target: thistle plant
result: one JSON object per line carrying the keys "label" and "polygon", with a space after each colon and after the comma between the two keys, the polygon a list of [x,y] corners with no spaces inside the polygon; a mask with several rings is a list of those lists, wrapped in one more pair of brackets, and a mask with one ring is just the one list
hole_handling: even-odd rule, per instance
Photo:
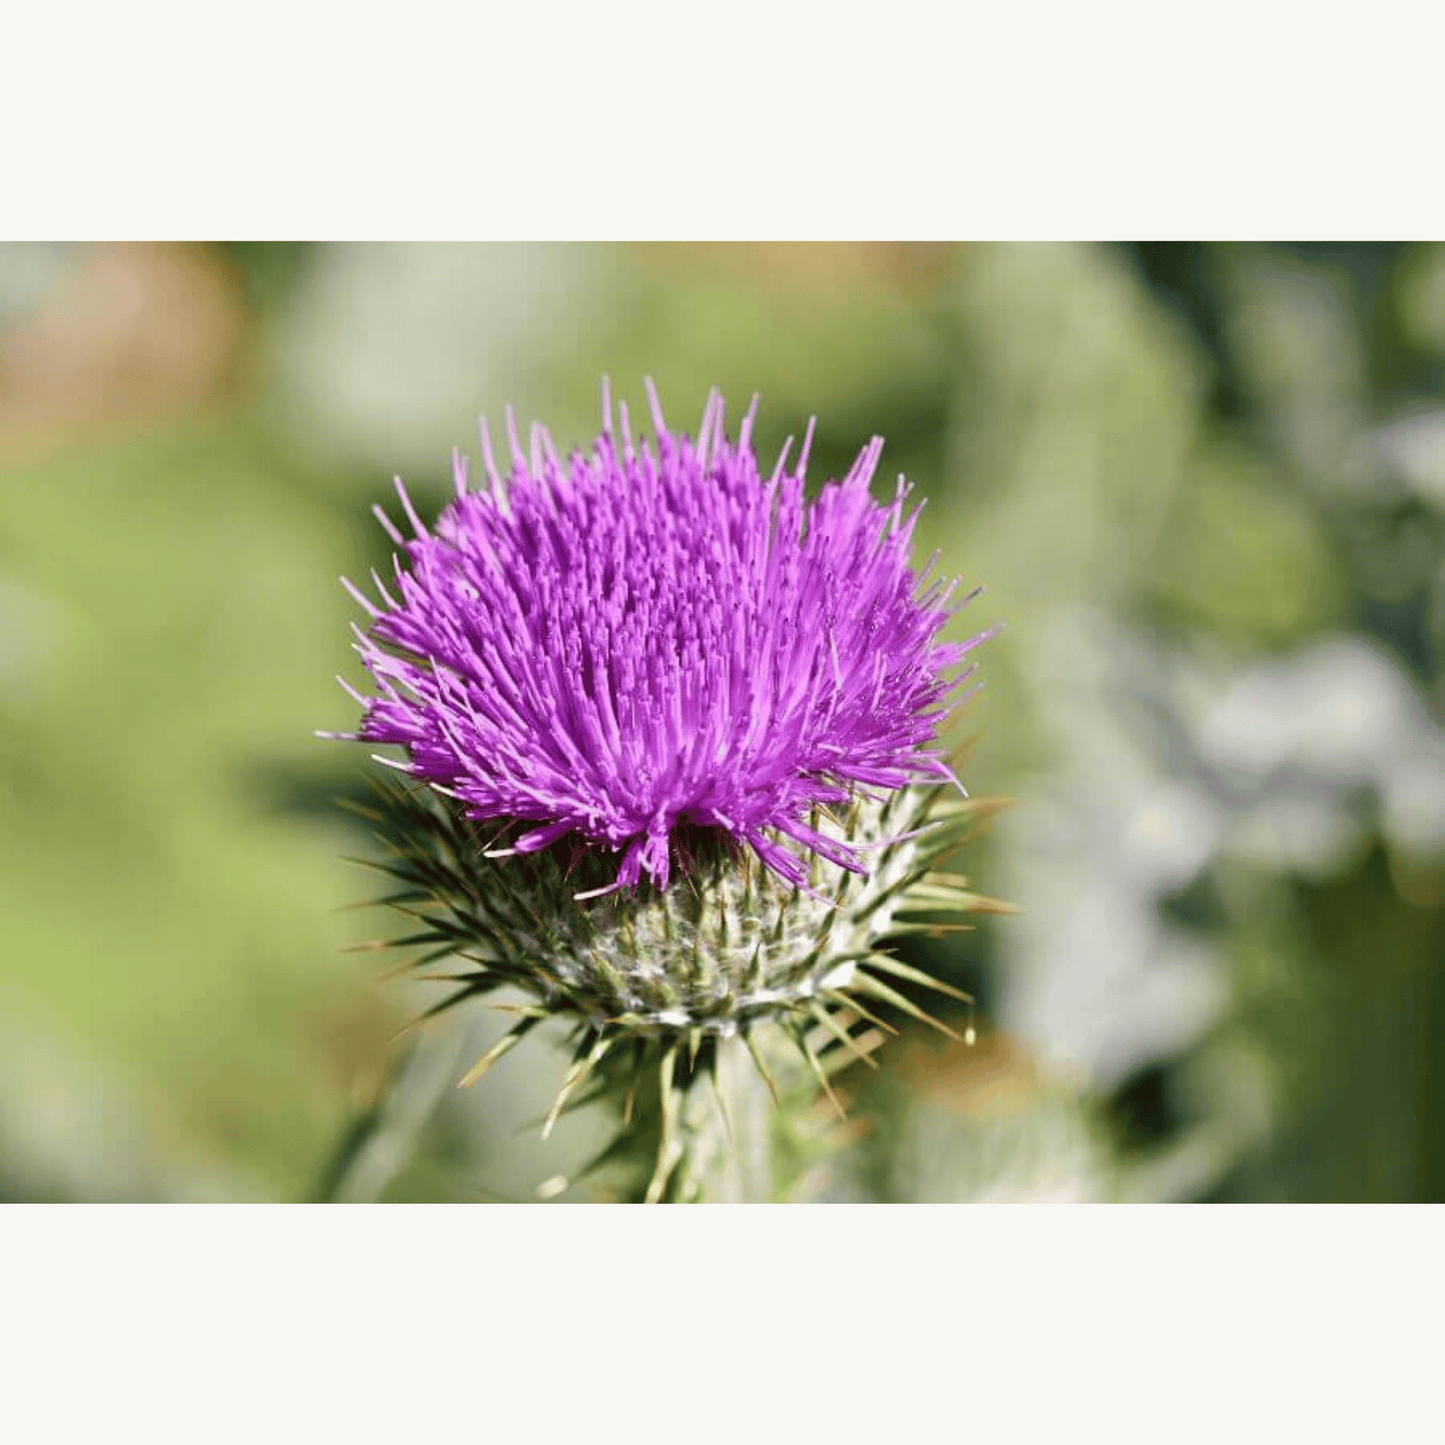
{"label": "thistle plant", "polygon": [[906,933],[963,926],[959,914],[1001,907],[940,866],[994,803],[969,799],[937,742],[953,694],[974,671],[964,659],[989,633],[951,644],[940,639],[957,584],[914,574],[908,557],[918,509],[906,514],[907,482],[882,506],[869,493],[883,441],[874,437],[843,478],[803,495],[812,423],[791,469],[788,445],[766,478],[751,445],[757,400],[730,441],[720,395],[710,395],[695,439],[669,430],[649,382],[652,436],[634,438],[625,404],[614,421],[605,384],[601,437],[562,462],[546,430],[534,425],[525,450],[508,411],[509,466],[499,467],[483,421],[481,484],[473,487],[466,457],[454,453],[455,495],[429,530],[397,479],[409,539],[376,507],[397,552],[390,586],[373,572],[374,596],[345,583],[371,622],[355,634],[375,695],[351,694],[365,715],[351,739],[403,750],[366,814],[377,828],[396,887],[384,900],[419,925],[398,943],[422,950],[411,967],[438,965],[455,988],[431,1013],[519,992],[515,1024],[458,1082],[470,1085],[544,1020],[565,1021],[573,1050],[542,1132],[566,1109],[600,1101],[616,1108],[618,1136],[596,1163],[646,1154],[645,1199],[772,1198],[780,1188],[772,1098],[794,1113],[820,1091],[844,1112],[832,1077],[848,1063],[867,1062],[898,1011],[932,1021],[899,982],[970,998],[893,957],[882,945]]}

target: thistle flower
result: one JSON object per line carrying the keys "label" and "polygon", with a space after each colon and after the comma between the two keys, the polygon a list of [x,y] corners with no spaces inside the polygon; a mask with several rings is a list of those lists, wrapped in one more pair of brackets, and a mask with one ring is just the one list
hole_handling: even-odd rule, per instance
{"label": "thistle flower", "polygon": [[510,470],[503,476],[482,423],[485,485],[472,489],[465,458],[454,454],[455,495],[429,532],[397,480],[411,540],[375,511],[410,566],[396,562],[395,596],[373,572],[377,601],[345,583],[372,619],[357,648],[377,687],[354,739],[405,748],[403,771],[421,787],[383,789],[377,821],[405,888],[391,900],[427,923],[411,940],[470,963],[446,1007],[511,983],[537,1000],[473,1077],[546,1016],[575,1020],[578,1052],[552,1116],[620,1043],[658,1061],[662,1115],[655,1198],[684,1149],[677,1136],[677,1095],[715,1065],[719,1042],[740,1034],[766,1072],[752,1034],[762,1021],[781,1022],[826,1089],[825,1042],[861,1054],[850,1028],[869,1016],[859,993],[919,1012],[875,972],[929,981],[877,949],[878,939],[907,928],[903,914],[991,907],[956,875],[928,871],[986,805],[968,802],[935,741],[960,662],[988,633],[959,644],[939,640],[955,584],[926,583],[908,565],[917,509],[905,516],[906,482],[881,506],[868,490],[883,444],[874,437],[846,475],[806,502],[803,484],[813,425],[791,470],[785,452],[764,478],[751,444],[756,399],[734,443],[725,435],[722,397],[710,395],[696,439],[670,432],[649,382],[654,439],[634,441],[625,404],[615,432],[605,385],[602,436],[564,463],[540,426],[524,452],[509,410]]}

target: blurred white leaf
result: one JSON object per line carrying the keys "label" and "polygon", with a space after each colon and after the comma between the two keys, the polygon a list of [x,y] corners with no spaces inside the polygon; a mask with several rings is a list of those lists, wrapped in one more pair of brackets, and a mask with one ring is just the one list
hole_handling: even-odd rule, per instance
{"label": "blurred white leaf", "polygon": [[[607,248],[558,244],[495,243],[443,245],[356,243],[327,248],[287,313],[278,318],[272,339],[271,364],[302,445],[392,470],[412,465],[441,471],[452,446],[474,449],[477,417],[484,413],[500,428],[502,407],[514,403],[524,429],[549,390],[547,371],[582,346],[591,355],[591,337],[608,311],[611,253]],[[571,438],[557,435],[564,450]]]}
{"label": "blurred white leaf", "polygon": [[1259,778],[1292,764],[1340,786],[1378,780],[1390,757],[1408,748],[1427,723],[1401,672],[1389,659],[1361,638],[1334,636],[1314,644],[1288,658],[1251,668],[1233,685],[1202,724],[1199,740],[1203,754],[1216,765]]}
{"label": "blurred white leaf", "polygon": [[1445,407],[1404,415],[1375,432],[1375,445],[1380,456],[1405,479],[1422,499],[1436,506],[1445,506]]}

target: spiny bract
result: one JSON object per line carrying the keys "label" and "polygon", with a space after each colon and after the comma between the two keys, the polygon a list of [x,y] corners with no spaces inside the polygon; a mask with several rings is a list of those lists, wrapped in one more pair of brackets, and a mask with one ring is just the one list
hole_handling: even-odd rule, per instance
{"label": "spiny bract", "polygon": [[487,488],[469,490],[465,459],[454,457],[455,494],[430,533],[397,483],[414,536],[408,541],[376,510],[411,566],[395,563],[397,598],[373,574],[381,606],[347,584],[373,621],[357,647],[378,688],[355,739],[403,746],[411,782],[379,786],[375,821],[402,889],[386,900],[424,924],[404,942],[458,960],[457,991],[439,1009],[512,985],[532,996],[517,1025],[471,1072],[474,1078],[545,1017],[571,1018],[576,1050],[552,1119],[592,1071],[615,1076],[620,1043],[658,1064],[663,1115],[655,1198],[677,1158],[672,1101],[735,1034],[753,1051],[757,1024],[780,1023],[824,1088],[840,1053],[865,1054],[851,1029],[872,1017],[863,997],[925,1016],[879,974],[940,986],[878,949],[885,936],[937,926],[937,914],[1001,907],[935,866],[994,803],[968,801],[933,743],[958,664],[988,633],[956,645],[937,641],[953,588],[914,576],[907,553],[917,512],[904,518],[905,481],[884,507],[868,491],[883,443],[875,437],[842,481],[827,483],[811,504],[802,496],[811,424],[796,467],[762,476],[750,443],[756,400],[734,445],[725,435],[721,397],[710,395],[696,441],[669,432],[649,384],[656,445],[634,444],[624,406],[616,439],[604,388],[604,430],[591,451],[561,463],[547,433],[535,426],[525,456],[508,412],[512,467],[503,479],[482,426]]}

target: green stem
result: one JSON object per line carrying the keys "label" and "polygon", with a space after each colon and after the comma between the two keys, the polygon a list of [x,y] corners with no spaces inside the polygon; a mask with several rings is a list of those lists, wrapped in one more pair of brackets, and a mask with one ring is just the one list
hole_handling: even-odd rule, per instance
{"label": "green stem", "polygon": [[683,1117],[689,1143],[683,1164],[682,1197],[704,1202],[731,1203],[771,1202],[777,1192],[774,1128],[776,1104],[741,1038],[731,1038],[719,1044],[715,1090],[703,1084],[689,1091]]}

